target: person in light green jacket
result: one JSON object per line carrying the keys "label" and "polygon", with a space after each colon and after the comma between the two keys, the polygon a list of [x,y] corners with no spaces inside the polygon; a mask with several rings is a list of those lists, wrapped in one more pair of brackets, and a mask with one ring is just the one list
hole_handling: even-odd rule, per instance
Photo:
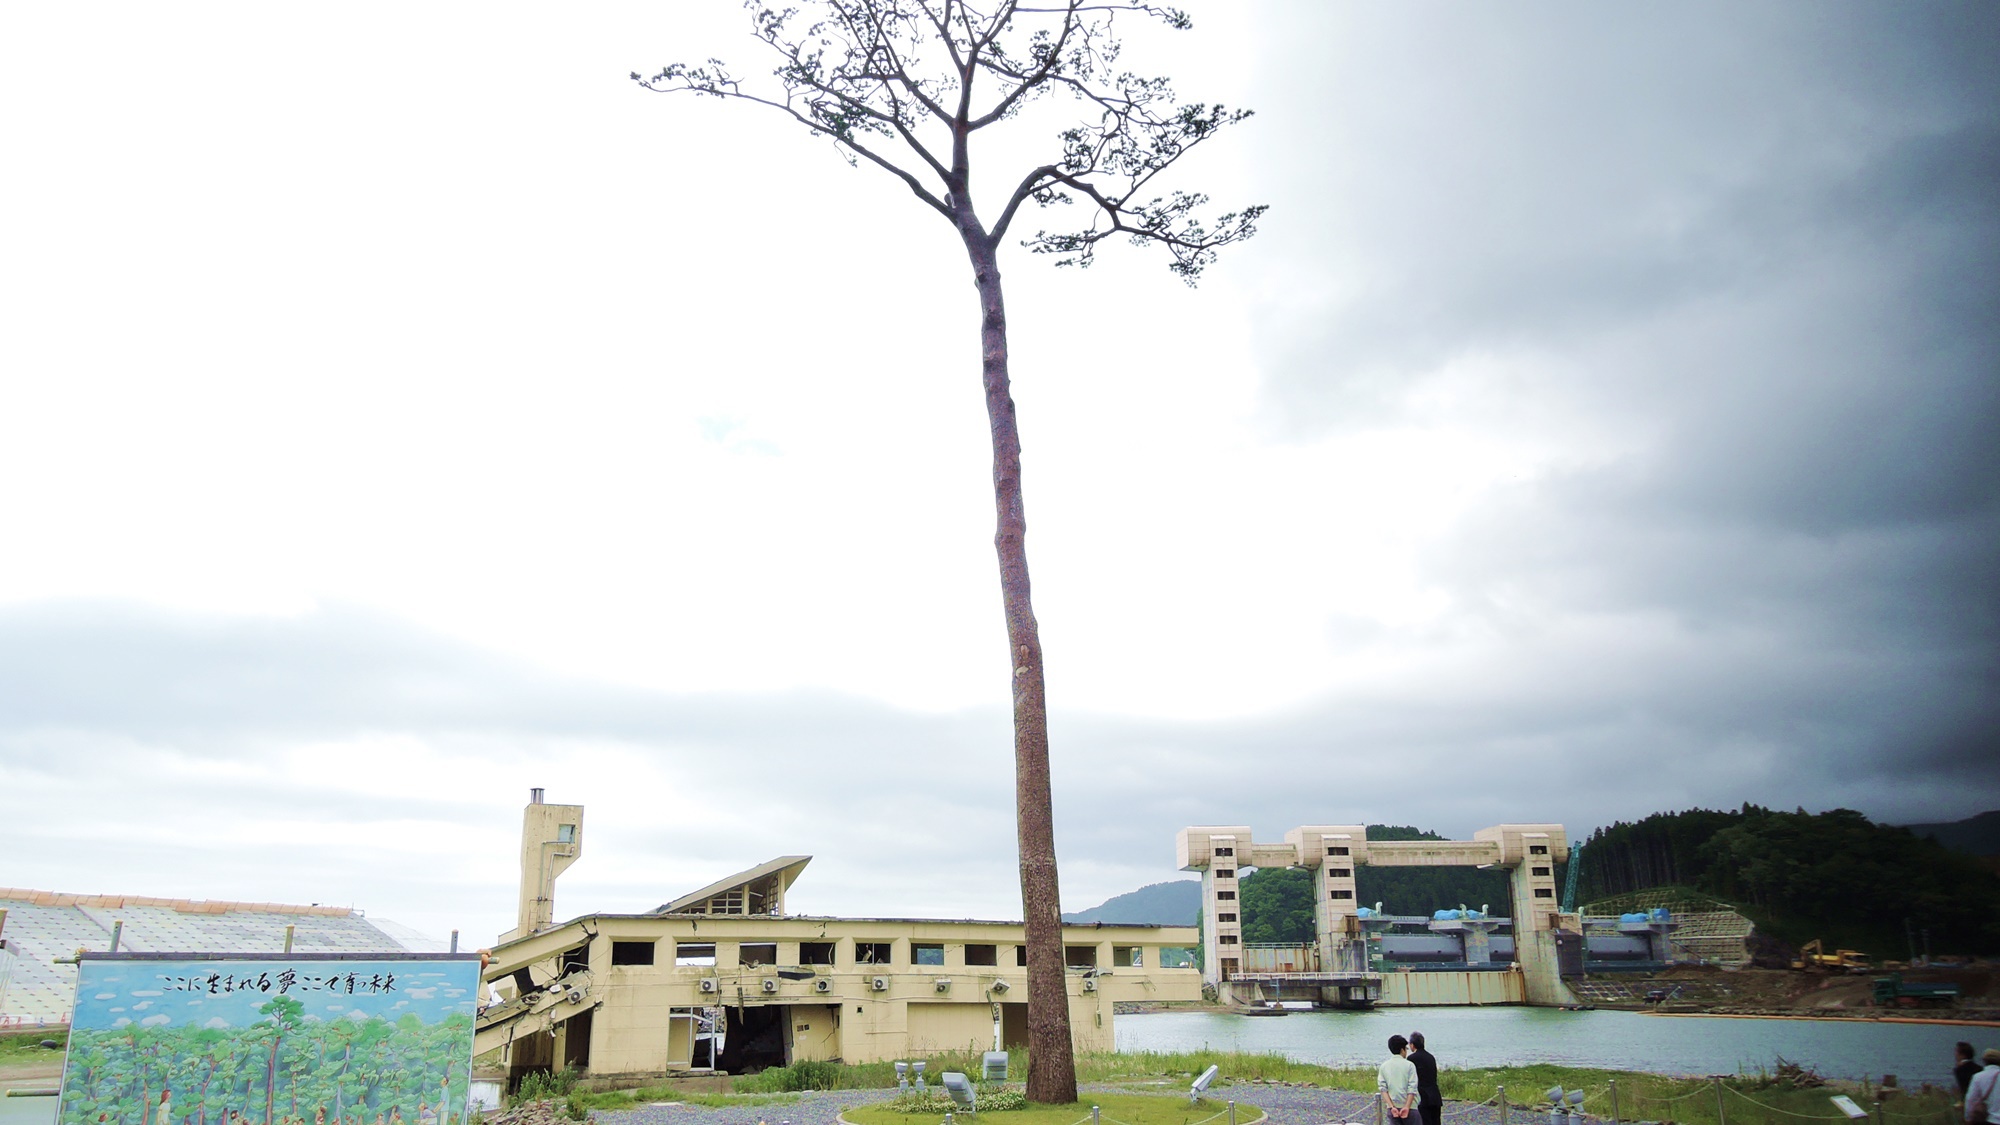
{"label": "person in light green jacket", "polygon": [[1389,1119],[1398,1122],[1410,1122],[1418,1095],[1418,1077],[1416,1067],[1407,1057],[1408,1041],[1400,1034],[1391,1036],[1387,1043],[1391,1055],[1378,1066],[1378,1091],[1384,1103]]}

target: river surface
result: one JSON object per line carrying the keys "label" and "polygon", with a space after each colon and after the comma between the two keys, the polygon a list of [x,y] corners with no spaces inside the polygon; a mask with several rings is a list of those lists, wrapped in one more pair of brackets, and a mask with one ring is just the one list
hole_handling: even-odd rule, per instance
{"label": "river surface", "polygon": [[1949,1084],[1955,1042],[1971,1041],[1977,1049],[2000,1045],[2000,1028],[1968,1025],[1886,1023],[1868,1020],[1813,1020],[1670,1016],[1618,1011],[1568,1011],[1523,1007],[1435,1007],[1342,1011],[1294,1011],[1285,1017],[1253,1017],[1211,1012],[1164,1012],[1117,1016],[1115,1041],[1120,1052],[1208,1050],[1282,1054],[1298,1061],[1341,1067],[1373,1066],[1385,1055],[1388,1036],[1422,1031],[1443,1068],[1468,1069],[1537,1063],[1690,1075],[1751,1073],[1774,1069],[1779,1058],[1809,1067],[1826,1077],[1876,1079],[1893,1073],[1904,1086]]}

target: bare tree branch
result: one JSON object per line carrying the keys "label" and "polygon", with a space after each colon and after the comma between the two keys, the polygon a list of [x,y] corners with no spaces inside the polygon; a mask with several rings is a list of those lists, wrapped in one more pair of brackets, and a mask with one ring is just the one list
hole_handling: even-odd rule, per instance
{"label": "bare tree branch", "polygon": [[[800,113],[791,105],[752,95],[721,85],[706,85],[687,81],[670,66],[649,80],[634,71],[630,77],[645,89],[658,93],[688,92],[744,101],[774,109],[791,117],[812,132],[826,136],[901,179],[918,198],[949,219],[953,217],[952,209],[942,200],[926,189],[913,174],[875,153],[854,139],[851,134],[844,135]],[[661,86],[660,82],[679,81],[679,85]]]}

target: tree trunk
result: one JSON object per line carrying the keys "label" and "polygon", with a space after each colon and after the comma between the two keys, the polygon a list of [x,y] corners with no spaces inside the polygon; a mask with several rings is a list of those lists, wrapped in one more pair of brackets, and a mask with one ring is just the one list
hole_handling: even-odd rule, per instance
{"label": "tree trunk", "polygon": [[1078,1099],[1065,974],[1057,862],[1055,853],[1042,652],[1031,602],[1020,464],[1020,442],[1009,378],[1005,312],[995,246],[983,236],[967,236],[982,314],[982,371],[993,453],[993,475],[997,520],[995,540],[1010,654],[1015,742],[1017,832],[1028,973],[1028,1023],[1030,1063],[1026,1095],[1034,1103],[1068,1104]]}

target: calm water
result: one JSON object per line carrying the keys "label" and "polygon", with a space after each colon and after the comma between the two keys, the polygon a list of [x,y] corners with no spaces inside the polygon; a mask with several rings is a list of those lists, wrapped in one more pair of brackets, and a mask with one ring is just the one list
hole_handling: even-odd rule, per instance
{"label": "calm water", "polygon": [[1296,1060],[1340,1066],[1372,1066],[1385,1055],[1387,1037],[1422,1030],[1429,1049],[1446,1068],[1478,1068],[1527,1063],[1547,1063],[1677,1074],[1727,1074],[1773,1068],[1779,1057],[1809,1066],[1827,1077],[1859,1078],[1895,1074],[1904,1085],[1949,1083],[1955,1042],[1965,1039],[1980,1049],[2000,1045],[2000,1028],[1959,1025],[1894,1024],[1865,1021],[1676,1017],[1613,1011],[1570,1012],[1524,1007],[1438,1007],[1349,1012],[1296,1011],[1286,1017],[1252,1017],[1204,1012],[1176,1012],[1118,1016],[1116,1026],[1118,1050],[1279,1052]]}

